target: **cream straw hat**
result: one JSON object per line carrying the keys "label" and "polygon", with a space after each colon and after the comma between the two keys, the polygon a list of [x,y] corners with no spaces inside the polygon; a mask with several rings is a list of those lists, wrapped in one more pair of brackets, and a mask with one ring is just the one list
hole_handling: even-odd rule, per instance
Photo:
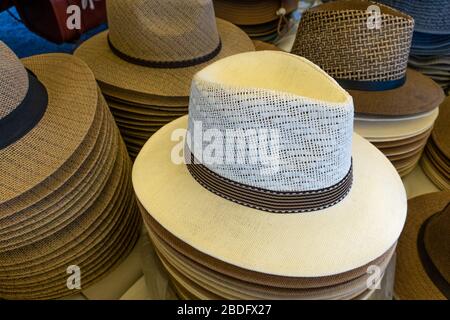
{"label": "cream straw hat", "polygon": [[[305,58],[271,50],[236,55],[217,62],[198,73],[193,79],[189,117],[183,117],[168,124],[151,137],[137,157],[133,170],[133,185],[145,217],[149,215],[160,225],[179,240],[205,255],[239,268],[263,274],[287,278],[298,277],[310,278],[332,276],[360,268],[386,254],[395,244],[402,230],[406,216],[406,194],[398,174],[384,155],[368,142],[353,132],[353,99],[332,78]],[[271,129],[279,135],[278,167],[272,162],[258,162],[254,154],[248,160],[245,153],[253,148],[262,153],[261,144],[251,143],[242,148],[237,148],[235,159],[247,159],[232,164],[211,161],[205,156],[209,144],[196,135],[238,130],[255,130],[259,134],[248,139],[268,139],[264,129]],[[177,165],[170,156],[177,156],[186,141],[184,156],[197,162]],[[226,143],[220,139],[214,145],[220,150]],[[182,131],[186,128],[190,130],[185,140]]]}

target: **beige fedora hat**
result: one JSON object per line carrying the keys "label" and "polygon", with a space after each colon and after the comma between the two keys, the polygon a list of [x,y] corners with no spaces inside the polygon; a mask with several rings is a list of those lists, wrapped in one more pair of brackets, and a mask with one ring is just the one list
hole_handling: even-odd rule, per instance
{"label": "beige fedora hat", "polygon": [[409,200],[408,217],[403,234],[399,240],[395,289],[395,298],[403,300],[450,300],[450,238],[450,191],[424,195]]}
{"label": "beige fedora hat", "polygon": [[173,1],[111,0],[106,3],[110,29],[86,41],[76,50],[75,55],[86,61],[93,71],[97,80],[110,86],[149,95],[184,97],[189,96],[189,87],[194,74],[212,62],[237,53],[254,50],[254,46],[248,36],[240,29],[228,22],[215,18],[212,0],[177,0]]}
{"label": "beige fedora hat", "polygon": [[[386,253],[397,241],[406,217],[406,194],[400,178],[392,165],[374,146],[353,132],[353,99],[330,77],[318,67],[304,58],[277,51],[261,51],[239,54],[219,61],[199,72],[193,79],[189,115],[171,122],[153,135],[139,154],[133,168],[133,185],[138,198],[147,213],[165,229],[183,242],[206,255],[240,268],[266,274],[287,277],[324,277],[343,273],[362,267]],[[272,129],[280,135],[279,169],[274,162],[253,164],[245,161],[228,165],[207,161],[184,164],[171,160],[171,155],[177,155],[184,145],[183,133],[189,126],[191,135],[197,122],[202,123],[202,132],[225,132],[232,129],[257,130]],[[185,149],[184,155],[201,159],[201,148]],[[242,159],[245,148],[238,148],[235,159]],[[356,250],[355,243],[364,244],[364,250]],[[196,143],[203,147],[203,142],[190,139]]]}

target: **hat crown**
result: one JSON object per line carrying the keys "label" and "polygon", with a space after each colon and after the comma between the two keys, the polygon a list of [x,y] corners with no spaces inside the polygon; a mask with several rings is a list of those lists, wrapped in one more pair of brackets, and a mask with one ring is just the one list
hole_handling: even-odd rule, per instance
{"label": "hat crown", "polygon": [[[197,159],[212,172],[235,182],[271,191],[298,192],[324,189],[339,183],[348,173],[351,166],[351,158],[353,123],[353,102],[351,97],[328,75],[308,60],[287,53],[263,51],[235,55],[218,61],[198,73],[193,79],[189,109],[189,131],[192,138],[190,150]],[[222,155],[211,161],[208,154],[213,144],[218,147],[213,157],[222,152]],[[201,122],[201,135],[197,134]],[[216,138],[215,133],[224,135]],[[230,140],[234,136],[236,140]]]}
{"label": "hat crown", "polygon": [[203,57],[213,52],[220,46],[220,38],[217,28],[213,5],[211,0],[156,0],[152,1],[142,0],[108,0],[107,5],[109,28],[109,37],[112,44],[116,49],[132,58],[156,62],[169,62],[190,60]]}
{"label": "hat crown", "polygon": [[[413,18],[396,10],[372,1],[362,0],[340,0],[313,8],[305,12],[300,23],[296,40],[291,53],[303,56],[317,64],[335,79],[340,79],[360,81],[386,81],[403,79],[406,73],[414,26]],[[368,9],[374,5],[380,9],[380,15]],[[375,25],[378,20],[381,24]]]}
{"label": "hat crown", "polygon": [[0,121],[6,117],[18,107],[24,99],[27,93],[29,84],[27,72],[25,68],[13,51],[0,41]]}

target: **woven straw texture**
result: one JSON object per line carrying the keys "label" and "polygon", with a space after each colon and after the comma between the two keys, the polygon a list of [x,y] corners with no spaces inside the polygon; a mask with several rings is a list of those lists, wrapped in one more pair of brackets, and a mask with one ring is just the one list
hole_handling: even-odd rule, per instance
{"label": "woven straw texture", "polygon": [[0,41],[0,61],[2,62],[0,65],[0,120],[12,112],[23,100],[28,90],[28,78],[27,73],[22,64],[18,60],[15,54]]}
{"label": "woven straw texture", "polygon": [[[86,61],[93,71],[97,80],[114,88],[119,88],[132,93],[166,97],[188,97],[190,85],[193,75],[212,62],[234,54],[254,50],[253,44],[248,36],[240,29],[228,22],[219,19],[215,20],[213,8],[211,0],[196,0],[192,1],[172,0],[168,1],[120,0],[108,1],[109,9],[108,13],[110,30],[99,34],[86,41],[76,50],[75,55]],[[222,46],[220,52],[211,60],[194,66],[182,68],[154,68],[132,64],[116,56],[111,50],[108,44],[108,33],[114,45],[124,53],[134,57],[148,60],[175,61],[195,59],[210,53],[217,48],[220,39]]]}
{"label": "woven straw texture", "polygon": [[242,0],[213,0],[216,16],[237,25],[258,25],[280,19],[276,12],[282,7],[285,8],[287,15],[297,8],[298,2],[297,0],[248,0],[240,1]]}
{"label": "woven straw texture", "polygon": [[[7,189],[8,201],[0,203],[0,299],[49,299],[72,295],[77,292],[67,288],[68,275],[66,269],[73,264],[81,268],[81,280],[83,289],[100,280],[126,257],[136,243],[140,228],[140,221],[130,179],[131,163],[105,101],[98,90],[93,76],[86,64],[69,55],[54,54],[28,58],[24,63],[46,87],[50,98],[45,117],[33,130],[10,148],[3,149],[0,163],[5,168],[2,172],[7,178],[8,174],[23,175],[16,178],[28,187]],[[25,170],[29,161],[41,162],[42,171],[35,174],[51,173],[40,182],[34,185],[36,178]],[[57,157],[58,168],[51,162],[45,162],[55,148],[64,148],[65,162]],[[70,121],[75,128],[77,120],[81,133],[61,130]],[[74,144],[64,135],[73,133]],[[95,93],[95,98],[88,99],[91,88]],[[31,154],[31,160],[18,156]],[[87,94],[73,98],[71,94]],[[71,114],[79,112],[78,118]],[[88,122],[84,114],[89,114]]]}
{"label": "woven straw texture", "polygon": [[[245,136],[250,130],[254,130],[254,134],[248,134],[248,148],[235,148],[235,164],[221,163],[203,163],[207,168],[223,177],[239,183],[274,191],[311,191],[330,187],[341,181],[348,174],[351,164],[351,155],[353,120],[353,107],[351,97],[341,89],[345,97],[341,103],[317,100],[312,97],[298,95],[261,88],[253,88],[254,84],[237,83],[236,85],[224,85],[218,81],[208,79],[209,73],[213,73],[214,69],[207,68],[194,78],[189,109],[189,129],[193,135],[193,146],[198,144],[202,145],[201,151],[205,150],[209,143],[195,140],[203,137],[205,132],[215,130],[225,134],[234,130],[239,130],[238,136]],[[320,73],[323,87],[327,90],[337,87],[336,83],[322,71],[307,60],[280,52],[273,52],[294,60],[300,59],[306,66],[304,70],[291,71]],[[246,61],[244,53],[242,62],[236,58],[237,64],[246,63],[248,68],[225,61],[222,67],[219,61],[214,67],[232,73],[237,68],[242,73],[255,73],[259,65]],[[279,158],[276,163],[260,163],[263,148],[278,148]],[[263,51],[254,56],[265,62],[274,55]],[[201,122],[203,133],[200,135],[195,132],[195,122]],[[194,148],[192,150],[197,159],[204,159],[198,149]],[[224,137],[221,148],[228,151],[227,141]],[[275,141],[270,132],[277,132],[279,141]],[[274,78],[279,78],[274,67],[273,74]]]}
{"label": "woven straw texture", "polygon": [[410,0],[406,1],[402,0],[378,0],[378,2],[385,4],[407,13],[415,19],[416,25],[415,29],[418,31],[437,34],[450,34],[450,6],[447,0]]}
{"label": "woven straw texture", "polygon": [[[46,180],[50,182],[52,176],[74,153],[85,138],[92,124],[95,114],[95,107],[98,98],[97,87],[93,86],[86,86],[86,83],[96,83],[93,75],[83,62],[78,59],[68,59],[66,55],[52,54],[50,59],[33,59],[33,66],[39,73],[39,80],[46,86],[49,96],[49,102],[48,109],[38,125],[34,128],[22,139],[0,151],[0,204],[6,204],[15,197],[26,192]],[[52,72],[44,72],[45,68],[49,68]],[[66,81],[60,81],[62,77]],[[0,211],[1,217],[4,211]]]}
{"label": "woven straw texture", "polygon": [[405,76],[412,38],[414,22],[412,18],[386,6],[380,5],[381,11],[381,29],[369,29],[367,25],[370,15],[366,10],[374,2],[362,0],[341,0],[314,8],[305,12],[300,22],[297,37],[291,53],[303,56],[317,64],[334,78],[351,80],[366,81],[397,80]]}
{"label": "woven straw texture", "polygon": [[110,28],[109,35],[114,46],[122,52],[133,57],[153,61],[179,61],[192,59],[209,54],[218,47],[220,40],[214,15],[214,10],[212,2],[207,0],[154,0],[149,6],[147,1],[125,0],[112,0],[107,2],[108,19]]}
{"label": "woven straw texture", "polygon": [[450,192],[438,192],[417,197],[408,201],[408,218],[405,225],[405,228],[399,240],[397,252],[397,264],[395,290],[395,297],[402,300],[439,300],[437,299],[445,300],[445,297],[433,283],[424,268],[418,253],[417,246],[419,231],[423,223],[434,214],[444,209],[450,202]]}

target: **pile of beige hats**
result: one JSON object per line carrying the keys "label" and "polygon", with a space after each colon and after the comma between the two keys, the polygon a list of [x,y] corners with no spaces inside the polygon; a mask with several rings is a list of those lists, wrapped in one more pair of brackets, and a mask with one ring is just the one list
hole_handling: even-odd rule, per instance
{"label": "pile of beige hats", "polygon": [[131,163],[120,135],[104,100],[97,87],[94,76],[86,64],[77,58],[62,54],[52,54],[27,58],[22,62],[0,41],[0,299],[42,299],[57,298],[77,293],[77,288],[68,287],[68,279],[74,270],[79,270],[81,289],[86,288],[103,277],[125,258],[133,247],[139,234],[140,219],[130,179]]}

